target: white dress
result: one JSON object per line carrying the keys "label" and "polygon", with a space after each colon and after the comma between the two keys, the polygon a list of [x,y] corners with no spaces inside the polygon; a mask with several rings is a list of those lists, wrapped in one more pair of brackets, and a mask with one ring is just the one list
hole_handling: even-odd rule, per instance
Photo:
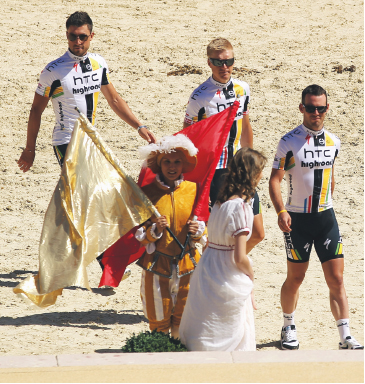
{"label": "white dress", "polygon": [[254,320],[251,293],[253,286],[251,279],[237,268],[234,259],[234,252],[235,236],[241,232],[248,232],[247,240],[251,235],[253,219],[252,208],[241,199],[237,198],[226,202],[221,205],[215,204],[211,213],[208,223],[209,246],[204,252],[190,280],[190,289],[180,325],[180,339],[190,351],[256,351]]}

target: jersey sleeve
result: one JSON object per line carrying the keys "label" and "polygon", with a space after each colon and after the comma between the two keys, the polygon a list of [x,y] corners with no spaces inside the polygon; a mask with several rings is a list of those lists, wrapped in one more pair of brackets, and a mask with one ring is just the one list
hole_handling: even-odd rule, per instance
{"label": "jersey sleeve", "polygon": [[340,151],[341,143],[340,139],[336,136],[335,135],[335,139],[336,151],[335,157],[336,159]]}
{"label": "jersey sleeve", "polygon": [[185,115],[184,122],[190,125],[205,118],[206,118],[204,107],[204,106],[200,104],[197,100],[193,98],[194,96],[194,91],[189,98],[189,99]]}
{"label": "jersey sleeve", "polygon": [[[230,216],[226,228],[226,233],[231,237],[235,237],[239,234],[243,232],[248,232],[249,235],[251,231],[249,224],[249,218],[244,206],[245,203],[241,202],[236,206],[236,208],[235,209]],[[249,209],[251,209],[250,206]]]}
{"label": "jersey sleeve", "polygon": [[277,148],[272,168],[286,171],[290,169],[295,166],[295,161],[293,153],[290,149],[286,144],[284,140],[280,140],[280,141]]}
{"label": "jersey sleeve", "polygon": [[109,75],[109,71],[108,73],[107,68],[103,68],[103,72],[101,85],[107,85],[111,83]]}
{"label": "jersey sleeve", "polygon": [[41,72],[39,82],[35,92],[40,95],[46,97],[51,97],[52,92],[51,91],[52,85],[55,79],[51,72],[49,71],[46,68]]}
{"label": "jersey sleeve", "polygon": [[[94,65],[102,67],[103,70],[102,75],[101,85],[107,85],[111,83],[109,75],[109,70],[108,65],[106,61],[101,55],[97,54],[92,54],[96,56],[91,56],[91,61],[94,68]],[[92,61],[92,60],[96,59],[97,64]]]}
{"label": "jersey sleeve", "polygon": [[108,66],[105,60],[104,59],[104,63],[103,72],[101,85],[107,85],[111,83],[109,75],[109,71]]}
{"label": "jersey sleeve", "polygon": [[243,103],[243,115],[247,115],[249,114],[248,105],[251,102],[250,89],[249,85],[246,83],[244,83],[244,88],[243,86],[245,93],[245,99]]}

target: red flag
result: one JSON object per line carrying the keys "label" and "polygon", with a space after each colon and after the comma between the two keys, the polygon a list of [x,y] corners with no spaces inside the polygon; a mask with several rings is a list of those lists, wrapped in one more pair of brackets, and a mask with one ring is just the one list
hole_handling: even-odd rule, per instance
{"label": "red flag", "polygon": [[[232,106],[219,113],[192,125],[175,134],[183,134],[187,136],[198,149],[197,160],[197,167],[191,172],[184,174],[184,179],[199,184],[199,189],[196,203],[193,212],[197,216],[199,220],[207,221],[209,217],[209,199],[210,185],[214,175],[216,167],[235,117],[240,102],[235,101]],[[134,234],[138,227],[136,227],[105,251],[102,259],[102,263],[104,267],[103,274],[99,287],[105,285],[114,286],[118,286],[127,265],[141,257],[144,251],[144,247],[139,248],[136,254],[127,253],[140,243],[134,238]],[[149,168],[142,168],[139,176],[138,185],[142,187],[154,181],[155,175]]]}
{"label": "red flag", "polygon": [[104,270],[99,284],[99,288],[105,285],[115,287],[119,285],[127,266],[137,260],[143,255],[145,247],[141,247],[139,242],[135,237],[135,233],[139,227],[137,225],[105,251],[102,258],[99,262]]}
{"label": "red flag", "polygon": [[[189,138],[198,149],[197,160],[197,166],[193,171],[184,174],[184,179],[190,181],[200,184],[198,199],[193,212],[201,221],[207,221],[209,217],[209,198],[210,186],[214,173],[234,119],[240,102],[236,101],[231,107],[219,113],[192,125],[174,134],[184,134]],[[148,168],[142,168],[139,176],[138,185],[142,187],[152,182],[156,175]]]}

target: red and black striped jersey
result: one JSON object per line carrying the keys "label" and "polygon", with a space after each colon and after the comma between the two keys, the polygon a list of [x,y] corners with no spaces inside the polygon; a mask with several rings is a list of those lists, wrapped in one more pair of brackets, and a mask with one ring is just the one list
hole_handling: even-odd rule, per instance
{"label": "red and black striped jersey", "polygon": [[222,111],[234,103],[237,98],[240,105],[228,136],[219,161],[216,169],[222,169],[227,168],[228,162],[234,155],[241,146],[240,141],[242,130],[242,116],[248,114],[248,104],[250,100],[250,90],[249,85],[245,82],[232,78],[225,84],[218,82],[211,77],[208,79],[192,92],[187,107],[184,122],[188,124],[192,124],[196,122],[216,114]]}
{"label": "red and black striped jersey", "polygon": [[82,57],[74,55],[68,50],[64,55],[46,65],[41,74],[36,93],[42,96],[51,98],[56,120],[53,132],[52,143],[55,146],[69,143],[75,122],[79,115],[75,109],[76,105],[86,116],[94,126],[98,98],[102,85],[110,84],[108,67],[103,57],[98,54],[92,53],[88,53]]}
{"label": "red and black striped jersey", "polygon": [[287,200],[285,208],[290,212],[307,213],[320,212],[332,208],[332,199],[331,190],[333,166],[340,149],[340,140],[333,134],[324,129],[317,131],[310,130],[302,124],[282,137],[278,145],[277,150],[273,164],[273,168],[286,171],[287,193]]}

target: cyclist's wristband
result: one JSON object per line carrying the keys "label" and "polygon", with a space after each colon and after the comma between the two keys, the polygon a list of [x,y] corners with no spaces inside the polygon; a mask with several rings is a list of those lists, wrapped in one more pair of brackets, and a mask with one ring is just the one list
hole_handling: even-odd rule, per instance
{"label": "cyclist's wristband", "polygon": [[276,214],[279,216],[281,213],[286,212],[288,211],[286,209],[282,210]]}

